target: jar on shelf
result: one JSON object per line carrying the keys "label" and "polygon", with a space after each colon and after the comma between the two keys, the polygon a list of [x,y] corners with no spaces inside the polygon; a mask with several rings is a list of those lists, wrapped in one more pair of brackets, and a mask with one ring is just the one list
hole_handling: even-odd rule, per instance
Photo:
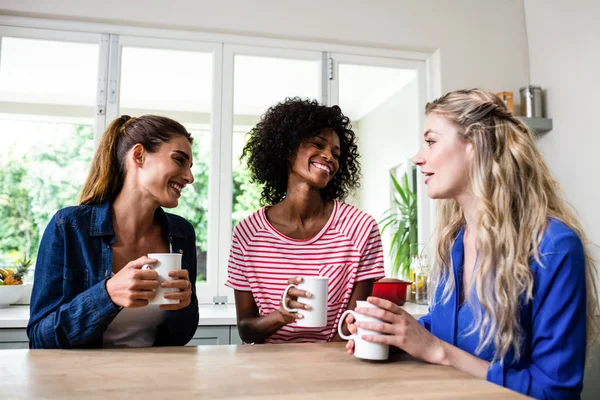
{"label": "jar on shelf", "polygon": [[426,305],[428,304],[429,296],[429,270],[427,260],[425,257],[421,257],[419,263],[418,268],[415,274],[415,301],[417,304]]}
{"label": "jar on shelf", "polygon": [[543,100],[542,95],[543,97],[542,89],[540,86],[531,85],[524,87],[520,88],[521,115],[530,118],[543,118],[543,111],[542,106]]}
{"label": "jar on shelf", "polygon": [[419,262],[418,258],[416,254],[413,254],[411,259],[411,263],[409,269],[409,279],[412,283],[410,286],[409,290],[407,293],[407,301],[415,302],[415,293],[416,289],[415,280],[415,276],[416,272],[419,267]]}
{"label": "jar on shelf", "polygon": [[513,112],[514,114],[514,97],[513,92],[507,91],[503,91],[505,92],[501,92],[497,93],[497,95],[505,104],[509,111]]}

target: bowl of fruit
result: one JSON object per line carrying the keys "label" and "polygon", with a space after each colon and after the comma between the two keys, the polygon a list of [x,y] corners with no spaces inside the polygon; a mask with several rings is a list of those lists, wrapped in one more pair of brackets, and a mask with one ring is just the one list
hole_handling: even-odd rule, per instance
{"label": "bowl of fruit", "polygon": [[24,292],[23,280],[27,273],[31,265],[31,260],[24,259],[13,268],[0,268],[0,308],[7,307],[16,302],[21,298]]}

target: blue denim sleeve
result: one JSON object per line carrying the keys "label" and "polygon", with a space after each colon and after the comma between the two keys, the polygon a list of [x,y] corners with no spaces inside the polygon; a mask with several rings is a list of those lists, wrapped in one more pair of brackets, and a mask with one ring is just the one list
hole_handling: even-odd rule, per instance
{"label": "blue denim sleeve", "polygon": [[516,369],[497,363],[491,365],[487,374],[487,380],[527,395],[540,399],[578,399],[581,393],[586,353],[586,294],[585,255],[581,241],[573,232],[554,239],[557,252],[543,256],[542,261],[544,265],[535,272],[535,282],[532,304],[532,348],[531,363],[524,368]]}
{"label": "blue denim sleeve", "polygon": [[105,328],[118,312],[120,308],[111,301],[106,289],[106,280],[102,281],[74,297],[71,301],[66,302],[63,290],[64,285],[69,285],[69,275],[65,267],[65,239],[62,225],[55,215],[46,228],[39,249],[34,278],[30,308],[30,318],[27,328],[30,348],[35,349],[45,348],[49,349],[78,347],[88,345],[92,341],[101,339]]}
{"label": "blue denim sleeve", "polygon": [[155,341],[154,346],[184,346],[192,339],[198,327],[199,315],[198,303],[195,284],[197,272],[197,263],[195,241],[195,234],[193,229],[190,224],[191,234],[187,238],[184,248],[184,252],[190,280],[192,292],[191,301],[189,305],[179,310],[171,311],[167,311],[165,323],[159,327]]}

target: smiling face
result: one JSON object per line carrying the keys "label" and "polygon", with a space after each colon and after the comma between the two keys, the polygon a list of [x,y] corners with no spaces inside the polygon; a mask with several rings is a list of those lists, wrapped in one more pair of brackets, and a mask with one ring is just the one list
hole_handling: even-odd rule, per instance
{"label": "smiling face", "polygon": [[318,135],[303,140],[300,145],[292,161],[289,175],[297,177],[304,181],[308,182],[311,186],[321,189],[325,188],[338,171],[339,167],[340,147],[340,141],[338,135],[333,130],[324,129]]}
{"label": "smiling face", "polygon": [[436,113],[429,113],[425,125],[424,144],[419,151],[413,158],[413,162],[421,168],[421,172],[426,176],[425,181],[429,197],[435,199],[455,199],[470,191],[469,169],[473,156],[473,145],[459,138],[458,129],[450,120]]}
{"label": "smiling face", "polygon": [[163,143],[155,153],[146,152],[140,144],[131,149],[132,161],[137,168],[137,186],[146,194],[152,197],[160,206],[168,208],[176,207],[182,191],[187,184],[191,184],[194,180],[191,169],[193,163],[191,145],[186,137],[178,135],[168,142]]}

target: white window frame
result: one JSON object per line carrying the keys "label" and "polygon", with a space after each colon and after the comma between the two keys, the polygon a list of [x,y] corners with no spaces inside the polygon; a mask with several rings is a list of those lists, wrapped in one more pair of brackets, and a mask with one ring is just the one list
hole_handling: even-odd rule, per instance
{"label": "white window frame", "polygon": [[[0,22],[0,39],[3,37],[9,37],[29,39],[79,43],[99,44],[99,51],[97,77],[97,100],[95,106],[95,112],[94,132],[95,148],[97,144],[96,139],[104,131],[106,124],[106,117],[103,112],[98,112],[106,100],[107,80],[106,82],[107,66],[106,60],[109,46],[107,34],[99,33],[78,32],[33,28],[28,28],[2,25]],[[92,113],[90,117],[94,116]]]}
{"label": "white window frame", "polygon": [[219,225],[218,221],[219,211],[223,204],[219,201],[220,171],[219,152],[222,138],[221,131],[222,74],[222,57],[223,45],[216,43],[210,43],[195,41],[165,39],[149,37],[114,35],[110,34],[110,46],[109,82],[107,108],[107,123],[120,116],[120,106],[121,62],[123,48],[128,47],[169,50],[193,51],[212,54],[213,65],[211,111],[210,122],[210,152],[208,200],[207,269],[207,282],[196,283],[197,295],[199,303],[211,303],[219,287],[218,261],[219,247]]}
{"label": "white window frame", "polygon": [[[407,70],[411,70],[415,72],[417,83],[417,102],[424,106],[427,98],[427,77],[426,70],[427,66],[425,60],[417,60],[369,56],[339,53],[329,53],[328,57],[330,61],[332,72],[332,76],[329,80],[330,105],[339,104],[339,64],[345,64],[397,68]],[[418,217],[418,243],[425,243],[429,242],[433,232],[435,219],[434,210],[431,199],[427,195],[427,190],[423,180],[419,180],[417,185]],[[424,110],[422,107],[418,109],[418,124],[419,130],[413,133],[417,136],[416,143],[422,144],[422,134],[424,127],[425,119]]]}
{"label": "white window frame", "polygon": [[[115,46],[120,46],[124,43],[139,43],[154,47],[175,49],[181,46],[188,49],[215,49],[213,85],[213,111],[211,115],[211,154],[220,156],[211,158],[209,185],[209,223],[208,268],[217,268],[217,287],[210,285],[201,288],[198,294],[200,303],[211,302],[213,295],[227,296],[229,304],[234,301],[231,289],[224,286],[227,275],[227,263],[231,238],[232,180],[231,152],[233,120],[233,60],[235,54],[260,55],[282,58],[320,55],[323,77],[327,72],[327,53],[345,57],[360,56],[364,60],[373,56],[368,65],[391,63],[395,65],[409,65],[413,62],[418,62],[419,86],[420,104],[441,96],[441,60],[439,50],[419,51],[409,51],[315,42],[171,29],[137,27],[121,25],[0,15],[0,35],[7,29],[18,29],[23,32],[19,37],[35,32],[42,33],[42,38],[36,34],[35,38],[68,40],[83,39],[101,43],[101,62],[106,62],[99,69],[99,88],[104,87],[107,101],[109,97],[109,81],[119,74],[115,69],[115,58],[120,57],[120,51],[115,51]],[[430,240],[435,218],[434,202],[427,197],[422,184],[418,187],[419,203],[419,217],[422,221],[419,226],[419,242],[426,242]],[[108,103],[105,116],[97,116],[96,124],[103,127],[117,116],[118,104]],[[321,81],[321,101],[327,104],[336,104],[331,82]],[[104,129],[96,129],[98,136]],[[99,89],[99,98],[103,97]]]}
{"label": "white window frame", "polygon": [[[234,293],[232,289],[224,285],[227,279],[227,269],[232,232],[232,197],[233,193],[232,144],[233,121],[234,113],[233,107],[234,101],[234,88],[235,56],[240,55],[282,59],[308,60],[317,62],[321,71],[323,70],[322,61],[322,52],[316,51],[274,48],[257,46],[231,45],[225,44],[223,56],[223,81],[222,126],[223,130],[220,155],[221,163],[221,189],[220,193],[221,203],[221,211],[219,219],[220,232],[219,237],[219,281],[218,296],[227,296],[227,303],[234,303]],[[322,101],[323,97],[322,84],[322,74],[320,74],[318,85],[320,89],[317,100]]]}

